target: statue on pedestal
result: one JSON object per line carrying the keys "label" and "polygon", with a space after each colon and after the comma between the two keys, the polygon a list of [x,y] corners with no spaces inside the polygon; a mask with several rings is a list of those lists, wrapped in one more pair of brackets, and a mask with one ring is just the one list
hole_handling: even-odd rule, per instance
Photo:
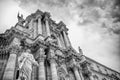
{"label": "statue on pedestal", "polygon": [[17,16],[18,20],[18,24],[22,26],[24,26],[22,25],[26,22],[25,21],[22,14],[21,15],[20,17],[19,12]]}
{"label": "statue on pedestal", "polygon": [[83,55],[82,49],[81,49],[79,45],[78,49],[80,54]]}
{"label": "statue on pedestal", "polygon": [[19,73],[19,77],[18,80],[31,80],[32,64],[33,65],[39,66],[38,65],[37,60],[36,62],[32,54],[31,53],[31,52],[28,48],[26,51],[22,53],[20,57],[18,57]]}

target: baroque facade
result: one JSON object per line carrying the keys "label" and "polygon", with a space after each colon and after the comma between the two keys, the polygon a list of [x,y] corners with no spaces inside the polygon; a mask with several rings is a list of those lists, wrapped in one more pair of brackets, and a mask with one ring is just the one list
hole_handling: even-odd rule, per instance
{"label": "baroque facade", "polygon": [[[18,21],[16,25],[10,29],[6,30],[6,32],[2,34],[0,34],[0,80],[120,80],[120,73],[117,72],[107,67],[102,65],[91,59],[83,55],[82,51],[79,47],[79,52],[76,51],[71,45],[71,43],[68,36],[68,30],[65,24],[61,21],[58,23],[54,23],[56,22],[51,19],[50,13],[38,10],[35,12],[28,16],[24,20],[23,15],[18,15]],[[97,69],[96,67],[97,64]]]}

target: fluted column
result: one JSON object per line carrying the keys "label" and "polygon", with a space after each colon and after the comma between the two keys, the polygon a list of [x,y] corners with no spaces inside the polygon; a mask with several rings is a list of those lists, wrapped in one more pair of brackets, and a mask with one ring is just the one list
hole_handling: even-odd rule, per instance
{"label": "fluted column", "polygon": [[42,34],[42,28],[41,19],[41,15],[38,19],[38,34]]}
{"label": "fluted column", "polygon": [[51,58],[50,61],[50,66],[51,70],[52,80],[58,80],[58,77],[57,72],[55,59]]}
{"label": "fluted column", "polygon": [[60,42],[60,37],[61,36],[57,35],[58,46],[61,47],[62,47],[61,40]]}
{"label": "fluted column", "polygon": [[19,41],[16,37],[13,41],[12,46],[11,44],[11,49],[9,58],[7,63],[3,77],[3,80],[13,80],[15,75],[15,72],[16,60],[17,55],[15,54],[17,54],[19,49],[20,49],[19,45]]}
{"label": "fluted column", "polygon": [[11,56],[9,57],[7,65],[5,71],[3,78],[3,80],[13,80],[14,76],[15,68],[16,58],[16,54],[13,53],[9,55]]}
{"label": "fluted column", "polygon": [[76,80],[81,80],[78,70],[75,66],[74,68],[73,68]]}
{"label": "fluted column", "polygon": [[44,61],[45,57],[44,52],[43,50],[45,49],[41,48],[40,47],[40,51],[39,55],[40,53],[39,62],[39,80],[46,80],[45,73],[45,71]]}
{"label": "fluted column", "polygon": [[47,36],[50,36],[50,29],[49,22],[49,18],[46,14],[45,18],[45,22],[46,28]]}
{"label": "fluted column", "polygon": [[70,47],[71,45],[70,41],[69,40],[68,36],[65,32],[64,30],[63,33],[64,39],[65,41],[66,47]]}
{"label": "fluted column", "polygon": [[62,34],[60,34],[61,44],[62,42],[62,47],[65,48],[65,42],[64,42]]}
{"label": "fluted column", "polygon": [[37,29],[37,23],[35,19],[33,22],[33,30],[34,28],[33,33],[34,34],[33,38],[36,38],[38,34]]}
{"label": "fluted column", "polygon": [[32,71],[31,76],[31,80],[37,80],[37,66],[32,66]]}
{"label": "fluted column", "polygon": [[50,68],[51,70],[52,80],[58,80],[57,69],[56,68],[56,64],[55,57],[54,50],[50,49],[49,52],[50,55],[49,56]]}

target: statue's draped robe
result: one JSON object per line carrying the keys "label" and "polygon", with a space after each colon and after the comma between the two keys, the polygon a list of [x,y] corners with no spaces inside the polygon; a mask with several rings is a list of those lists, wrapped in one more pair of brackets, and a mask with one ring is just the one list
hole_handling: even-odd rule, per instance
{"label": "statue's draped robe", "polygon": [[18,59],[19,67],[20,71],[20,75],[26,79],[26,80],[30,80],[31,79],[32,65],[38,65],[33,56],[33,55],[27,52],[23,52],[25,53],[22,53],[20,57]]}

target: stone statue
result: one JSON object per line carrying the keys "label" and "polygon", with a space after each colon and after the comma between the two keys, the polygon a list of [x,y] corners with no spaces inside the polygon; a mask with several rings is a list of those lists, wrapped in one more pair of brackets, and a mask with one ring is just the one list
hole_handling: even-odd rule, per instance
{"label": "stone statue", "polygon": [[21,15],[20,17],[19,12],[17,16],[18,20],[18,24],[24,26],[22,25],[26,22],[25,21],[22,14]]}
{"label": "stone statue", "polygon": [[82,56],[83,54],[82,49],[79,47],[81,46],[78,47],[79,53],[81,53]]}
{"label": "stone statue", "polygon": [[33,65],[39,66],[38,65],[38,64],[35,60],[32,54],[31,53],[31,52],[28,48],[25,53],[24,51],[19,58],[18,56],[18,58],[19,72],[19,76],[18,80],[31,80],[32,64]]}

